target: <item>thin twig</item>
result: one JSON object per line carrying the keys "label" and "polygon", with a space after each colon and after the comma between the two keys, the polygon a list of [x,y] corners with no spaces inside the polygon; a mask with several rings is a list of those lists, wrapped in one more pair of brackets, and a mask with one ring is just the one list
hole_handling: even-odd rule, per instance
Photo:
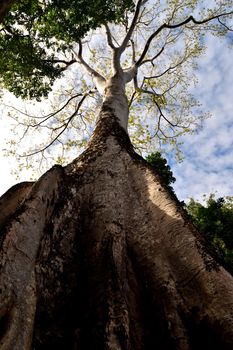
{"label": "thin twig", "polygon": [[[149,59],[147,59],[141,62],[139,65],[140,66],[148,62],[149,62],[153,63],[151,64],[154,65],[153,62],[153,61],[159,57],[162,53],[164,50],[165,46],[164,45],[161,49],[156,55]],[[138,62],[136,65],[138,66]]]}
{"label": "thin twig", "polygon": [[224,23],[218,18],[218,22],[223,26],[229,31],[233,31],[233,29],[228,26]]}

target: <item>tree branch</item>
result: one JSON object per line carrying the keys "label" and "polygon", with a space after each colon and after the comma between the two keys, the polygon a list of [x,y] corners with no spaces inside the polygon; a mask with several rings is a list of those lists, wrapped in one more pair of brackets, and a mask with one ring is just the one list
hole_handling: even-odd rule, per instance
{"label": "tree branch", "polygon": [[145,4],[148,1],[146,0],[138,0],[135,11],[134,16],[132,20],[131,24],[127,33],[119,49],[120,49],[120,54],[122,54],[126,48],[129,42],[134,30],[137,23],[137,22],[139,15],[141,6]]}
{"label": "tree branch", "polygon": [[164,75],[170,71],[174,70],[185,62],[185,61],[190,57],[185,55],[178,63],[174,65],[169,67],[166,69],[161,73],[156,75],[150,76],[146,76],[145,75],[144,80],[148,79],[146,80],[152,79],[156,79]]}
{"label": "tree branch", "polygon": [[135,47],[135,43],[131,38],[130,43],[131,41],[132,55],[132,64],[135,64],[136,60],[136,52]]}
{"label": "tree branch", "polygon": [[66,68],[71,65],[77,62],[77,60],[75,59],[73,59],[69,61],[58,59],[46,59],[42,61],[47,62],[48,62],[56,64],[59,63],[66,65]]}
{"label": "tree branch", "polygon": [[[162,53],[164,50],[165,46],[164,45],[161,49],[156,55],[149,59],[147,59],[141,62],[139,65],[140,66],[148,62],[151,62],[154,67],[153,61],[159,57]],[[138,67],[138,62],[136,64]]]}
{"label": "tree branch", "polygon": [[141,66],[140,65],[147,53],[149,49],[150,45],[152,41],[162,30],[167,29],[175,29],[180,27],[184,25],[190,23],[188,22],[193,22],[194,24],[201,25],[209,22],[215,19],[219,19],[220,18],[228,15],[233,14],[233,11],[231,11],[226,13],[213,16],[200,21],[196,20],[193,16],[190,16],[185,20],[177,24],[169,24],[165,23],[160,26],[148,39],[146,43],[143,51],[140,57],[136,63],[137,66]]}
{"label": "tree branch", "polygon": [[80,108],[85,100],[89,95],[89,91],[88,93],[84,94],[82,98],[79,102],[77,107],[74,112],[71,116],[67,118],[67,122],[64,123],[58,127],[54,129],[53,130],[53,131],[57,130],[62,129],[51,142],[41,149],[38,150],[26,155],[22,155],[19,157],[27,157],[32,156],[39,153],[42,153],[51,146],[54,142],[59,141],[59,137],[63,134],[68,127],[71,122],[76,115],[77,115]]}
{"label": "tree branch", "polygon": [[219,19],[221,18],[218,18],[218,22],[229,31],[233,31],[233,29],[228,26]]}
{"label": "tree branch", "polygon": [[[5,107],[10,108],[28,117],[38,119],[43,119],[42,121],[34,125],[26,125],[31,127],[40,126],[45,122],[56,115],[60,112],[74,99],[78,97],[82,96],[84,95],[79,93],[72,96],[63,104],[61,108],[60,108],[54,112],[48,114],[42,117],[33,116],[26,113],[13,106],[12,106],[5,104],[4,105]],[[94,90],[91,90],[87,93],[89,94],[95,92]],[[25,125],[26,124],[20,123],[21,125]]]}
{"label": "tree branch", "polygon": [[83,58],[82,55],[82,44],[80,40],[79,43],[79,49],[78,54],[74,51],[73,51],[76,56],[77,56],[78,60],[80,63],[86,70],[88,74],[92,77],[98,91],[102,94],[104,93],[105,85],[106,85],[106,81],[104,77],[91,67],[88,64]]}
{"label": "tree branch", "polygon": [[112,35],[109,27],[107,23],[105,23],[105,26],[104,24],[106,30],[107,40],[107,42],[110,48],[114,50],[115,49],[116,49],[115,45],[113,44]]}
{"label": "tree branch", "polygon": [[123,71],[124,75],[124,79],[125,83],[128,83],[129,82],[136,76],[137,72],[137,68],[134,64],[133,66],[128,69],[127,69]]}
{"label": "tree branch", "polygon": [[140,87],[138,87],[137,91],[142,93],[147,94],[153,95],[157,97],[160,97],[164,94],[160,94],[156,93],[157,92],[153,90],[153,91],[143,89],[142,86]]}
{"label": "tree branch", "polygon": [[173,124],[166,116],[165,118],[165,116],[161,109],[161,108],[158,103],[159,102],[155,101],[154,102],[159,111],[161,117],[169,124],[174,128],[178,125]]}
{"label": "tree branch", "polygon": [[138,85],[137,74],[135,74],[133,81],[134,86],[134,90],[133,94],[132,94],[130,99],[129,102],[129,107],[131,106],[134,100],[134,96],[135,97],[137,93],[139,88]]}
{"label": "tree branch", "polygon": [[110,48],[111,48],[113,52],[112,61],[112,73],[115,74],[118,72],[122,72],[122,69],[120,63],[120,55],[121,55],[120,51],[120,47],[116,47],[113,43],[113,38],[109,28],[107,24],[105,24],[107,39],[108,44]]}

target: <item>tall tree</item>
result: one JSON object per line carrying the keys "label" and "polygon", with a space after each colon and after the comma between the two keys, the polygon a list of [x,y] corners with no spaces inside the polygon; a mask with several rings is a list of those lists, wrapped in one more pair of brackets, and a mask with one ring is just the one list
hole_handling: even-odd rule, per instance
{"label": "tall tree", "polygon": [[[1,268],[0,283],[1,349],[155,349],[233,349],[233,279],[207,252],[199,234],[189,221],[178,202],[143,159],[135,153],[127,133],[129,106],[142,93],[153,97],[149,100],[157,109],[158,130],[163,131],[161,119],[165,120],[173,131],[180,120],[171,121],[164,112],[169,106],[172,113],[171,88],[178,83],[174,77],[184,61],[188,62],[191,36],[196,41],[203,31],[212,29],[216,33],[230,29],[225,19],[232,18],[232,9],[227,2],[216,2],[215,9],[203,9],[201,16],[198,10],[199,1],[168,1],[164,3],[138,0],[133,15],[129,11],[122,17],[126,33],[121,41],[110,25],[104,20],[108,44],[112,55],[111,68],[104,74],[91,66],[84,57],[84,51],[79,32],[77,47],[73,43],[79,27],[76,23],[80,8],[66,2],[61,12],[59,7],[63,2],[21,2],[22,7],[15,7],[6,20],[1,39],[2,48],[7,39],[10,47],[5,47],[5,70],[1,69],[2,83],[17,95],[39,98],[48,92],[48,82],[54,81],[74,59],[90,74],[97,89],[103,100],[95,129],[85,152],[66,167],[56,166],[43,175],[36,183],[24,183],[11,188],[1,199],[0,206],[1,218]],[[159,60],[167,46],[179,39],[183,39],[176,50],[174,63],[160,72]],[[69,51],[71,56],[63,62],[55,55],[56,50]],[[167,74],[174,78],[174,84],[162,85],[159,77]],[[88,94],[88,90],[79,95],[75,115]],[[142,67],[147,64],[153,68],[148,80],[143,74]],[[122,65],[129,49],[133,61],[127,68]],[[144,47],[136,47],[136,37],[140,39],[147,34]],[[127,83],[132,83],[130,104],[125,91]],[[144,25],[148,30],[143,35],[135,29]],[[66,126],[74,117],[69,115],[62,123]],[[85,21],[90,19],[92,27],[96,27],[90,14]],[[185,56],[176,56],[184,47]],[[115,1],[116,6],[121,6],[123,2]],[[16,50],[13,57],[13,42]],[[105,2],[96,1],[99,6]],[[29,4],[36,6],[33,11]],[[153,43],[157,49],[153,52]]]}

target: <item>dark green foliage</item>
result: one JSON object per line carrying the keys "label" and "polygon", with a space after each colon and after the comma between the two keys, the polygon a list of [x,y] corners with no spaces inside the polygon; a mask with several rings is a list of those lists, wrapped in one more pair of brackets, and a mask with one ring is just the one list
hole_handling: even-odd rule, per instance
{"label": "dark green foliage", "polygon": [[[35,42],[31,42],[30,37],[17,35],[7,35],[0,37],[0,81],[2,85],[18,97],[20,96],[24,98],[38,98],[42,96],[46,96],[51,89],[51,86],[56,78],[60,77],[62,70],[58,67],[54,67],[52,63],[44,60],[46,59],[46,51]],[[47,81],[43,78],[47,76]]]}
{"label": "dark green foliage", "polygon": [[189,202],[186,207],[186,208],[194,223],[200,231],[205,237],[207,242],[210,247],[217,255],[221,262],[228,270],[233,275],[233,204],[232,197],[215,199],[214,195],[210,195],[206,202],[206,206],[191,198]]}
{"label": "dark green foliage", "polygon": [[162,157],[160,152],[156,152],[151,154],[146,157],[146,161],[153,167],[155,168],[157,173],[159,174],[163,181],[164,185],[165,185],[171,189],[173,190],[173,188],[171,186],[171,184],[175,182],[176,179],[173,176],[173,174],[170,167],[167,163],[167,160]]}
{"label": "dark green foliage", "polygon": [[[53,39],[62,40],[67,44],[76,42],[86,34],[91,29],[95,29],[105,22],[120,22],[123,18],[125,10],[133,10],[133,0],[117,0],[113,1],[107,0],[53,0],[49,1],[27,0],[21,0],[14,5],[4,22],[11,25],[17,23],[23,26],[33,34],[38,34],[43,41],[47,39]],[[51,44],[46,41],[47,46]]]}
{"label": "dark green foliage", "polygon": [[132,0],[117,0],[113,1],[107,0],[53,0],[49,1],[27,0],[22,0],[15,3],[5,18],[3,23],[3,27],[0,33],[0,84],[16,95],[25,98],[34,98],[39,99],[43,96],[47,96],[55,79],[60,77],[65,68],[64,64],[58,62],[61,53],[71,57],[71,48],[75,47],[80,39],[91,29],[95,29],[105,22],[121,22],[124,18],[124,14],[126,10],[132,10],[134,5]]}

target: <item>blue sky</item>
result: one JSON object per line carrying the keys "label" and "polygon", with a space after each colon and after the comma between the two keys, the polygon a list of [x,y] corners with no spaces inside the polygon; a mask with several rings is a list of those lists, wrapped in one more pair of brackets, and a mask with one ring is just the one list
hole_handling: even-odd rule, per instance
{"label": "blue sky", "polygon": [[[199,83],[196,89],[195,93],[202,104],[204,111],[211,111],[212,117],[206,120],[202,130],[197,134],[184,137],[182,149],[184,154],[184,159],[182,163],[171,162],[172,170],[177,180],[174,186],[175,192],[180,200],[187,200],[190,196],[200,200],[203,194],[214,192],[219,196],[233,195],[233,182],[232,180],[233,168],[233,67],[232,62],[233,50],[228,48],[226,40],[220,40],[214,37],[208,37],[208,48],[205,55],[200,58],[198,71]],[[15,168],[15,162],[14,158],[3,158],[0,150],[1,177],[0,175],[0,195],[17,182],[29,180],[31,175],[27,172],[23,172],[18,180],[11,174],[13,168]],[[0,149],[4,148],[4,145],[9,133],[9,128],[2,117],[0,120]]]}
{"label": "blue sky", "polygon": [[208,49],[205,56],[200,59],[198,73],[199,79],[199,83],[196,89],[196,93],[205,110],[210,110],[212,117],[206,120],[201,131],[196,135],[189,136],[183,138],[184,144],[182,148],[184,153],[185,159],[181,164],[173,164],[172,169],[177,180],[174,187],[179,199],[185,199],[190,196],[200,199],[204,193],[216,192],[217,196],[233,195],[233,86],[233,67],[232,62],[233,50],[228,48],[225,40],[221,41],[217,38],[211,36],[208,40]]}

